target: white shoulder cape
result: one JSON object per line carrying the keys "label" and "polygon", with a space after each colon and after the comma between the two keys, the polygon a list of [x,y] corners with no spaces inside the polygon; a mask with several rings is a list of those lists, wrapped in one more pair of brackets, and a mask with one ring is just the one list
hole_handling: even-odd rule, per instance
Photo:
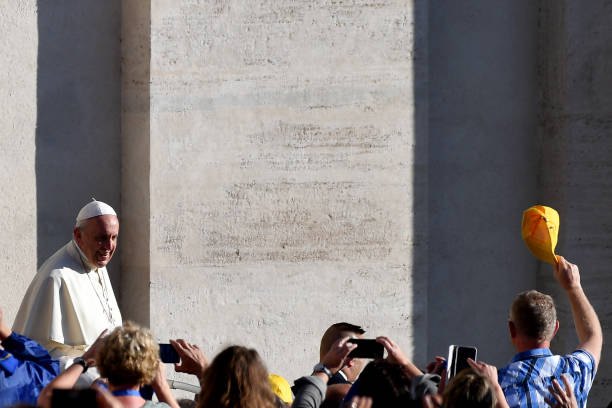
{"label": "white shoulder cape", "polygon": [[70,241],[53,255],[41,266],[29,287],[26,293],[14,322],[13,331],[35,340],[46,347],[52,342],[60,343],[71,346],[90,346],[104,329],[112,329],[122,323],[121,316],[106,269],[102,267],[98,270],[107,290],[108,302],[113,318],[111,323],[103,307],[103,303],[107,303],[103,296],[95,270],[87,271],[74,241]]}

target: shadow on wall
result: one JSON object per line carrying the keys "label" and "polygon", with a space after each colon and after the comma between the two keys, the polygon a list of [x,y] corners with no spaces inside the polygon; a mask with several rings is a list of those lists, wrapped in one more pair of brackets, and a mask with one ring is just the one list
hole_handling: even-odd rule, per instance
{"label": "shadow on wall", "polygon": [[413,98],[414,102],[413,125],[414,148],[413,155],[413,215],[413,267],[412,271],[413,293],[412,317],[415,336],[413,340],[413,357],[417,365],[424,366],[429,362],[427,330],[428,318],[428,271],[429,265],[428,242],[428,145],[428,117],[429,113],[428,92],[428,30],[429,6],[427,0],[415,0],[413,4],[414,38],[414,50],[412,79],[413,83]]}
{"label": "shadow on wall", "polygon": [[538,202],[537,114],[538,110],[537,52],[538,2],[455,2],[433,1],[429,10],[429,107],[428,138],[429,188],[428,193],[429,284],[428,315],[429,357],[446,354],[450,344],[472,345],[478,347],[478,358],[498,366],[504,365],[515,355],[506,328],[509,307],[517,293],[536,287],[537,262],[528,251],[521,239],[520,225],[523,210]]}
{"label": "shadow on wall", "polygon": [[[120,194],[120,0],[63,0],[50,2],[40,0],[38,4],[38,42],[36,161],[37,207],[37,261],[38,266],[70,239],[78,210],[93,197],[105,201],[119,210]],[[120,262],[116,253],[110,268],[112,283],[118,283]]]}

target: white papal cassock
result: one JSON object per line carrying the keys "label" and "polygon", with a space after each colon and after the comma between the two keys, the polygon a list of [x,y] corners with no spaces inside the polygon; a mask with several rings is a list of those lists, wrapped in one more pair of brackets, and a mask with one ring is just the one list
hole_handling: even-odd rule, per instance
{"label": "white papal cassock", "polygon": [[45,347],[53,357],[62,360],[62,356],[75,357],[81,355],[86,348],[93,343],[104,329],[111,330],[122,323],[121,315],[112,289],[106,268],[91,268],[86,258],[74,240],[72,240],[50,257],[39,269],[27,291],[14,322],[13,330],[35,340]]}

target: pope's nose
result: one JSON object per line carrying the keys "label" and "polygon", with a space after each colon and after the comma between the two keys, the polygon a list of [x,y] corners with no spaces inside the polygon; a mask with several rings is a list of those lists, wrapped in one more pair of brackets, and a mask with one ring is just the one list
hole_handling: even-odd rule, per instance
{"label": "pope's nose", "polygon": [[101,242],[101,248],[110,251],[112,248],[112,241],[109,239]]}

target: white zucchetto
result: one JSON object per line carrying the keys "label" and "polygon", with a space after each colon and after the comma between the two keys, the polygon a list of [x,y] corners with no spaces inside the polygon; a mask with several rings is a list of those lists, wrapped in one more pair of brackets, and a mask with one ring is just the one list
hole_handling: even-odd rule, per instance
{"label": "white zucchetto", "polygon": [[78,223],[81,221],[91,218],[103,215],[117,215],[113,208],[107,204],[103,202],[93,199],[93,201],[85,205],[79,212],[77,216],[76,221]]}

